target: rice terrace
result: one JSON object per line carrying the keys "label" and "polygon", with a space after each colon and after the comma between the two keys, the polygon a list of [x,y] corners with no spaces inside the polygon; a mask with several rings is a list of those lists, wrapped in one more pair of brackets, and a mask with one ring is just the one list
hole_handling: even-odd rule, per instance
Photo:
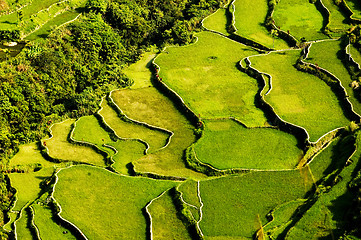
{"label": "rice terrace", "polygon": [[1,239],[199,239],[222,240],[248,239],[267,240],[324,239],[361,240],[361,2],[356,0],[68,0],[0,0],[0,161]]}

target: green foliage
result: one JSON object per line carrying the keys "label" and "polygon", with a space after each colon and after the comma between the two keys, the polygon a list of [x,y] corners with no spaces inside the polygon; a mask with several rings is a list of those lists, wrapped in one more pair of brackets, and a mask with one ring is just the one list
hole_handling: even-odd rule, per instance
{"label": "green foliage", "polygon": [[15,41],[19,39],[20,37],[20,31],[18,30],[0,30],[0,40],[6,40]]}
{"label": "green foliage", "polygon": [[107,8],[108,1],[106,0],[88,0],[85,5],[85,8],[89,11],[93,11],[97,13],[105,13],[105,12]]}

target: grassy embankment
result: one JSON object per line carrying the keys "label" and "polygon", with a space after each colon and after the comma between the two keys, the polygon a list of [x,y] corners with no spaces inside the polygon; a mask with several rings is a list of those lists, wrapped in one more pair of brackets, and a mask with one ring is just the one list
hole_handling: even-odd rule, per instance
{"label": "grassy embankment", "polygon": [[346,3],[353,13],[352,18],[360,20],[361,18],[361,9],[360,2],[356,0],[345,0]]}
{"label": "grassy embankment", "polygon": [[76,239],[76,237],[71,234],[69,230],[54,222],[53,219],[53,215],[52,211],[49,207],[45,205],[41,205],[40,203],[36,203],[30,206],[34,209],[34,223],[39,231],[39,234],[42,239],[60,239],[58,240]]}
{"label": "grassy embankment", "polygon": [[152,233],[153,239],[165,239],[163,240],[172,239],[192,239],[189,234],[185,226],[181,220],[177,216],[177,211],[174,206],[172,198],[169,194],[169,191],[166,191],[161,197],[154,200],[152,202],[148,207],[148,210],[152,218]]}
{"label": "grassy embankment", "polygon": [[[40,151],[35,143],[32,143],[20,146],[19,152],[10,160],[9,167],[11,168],[26,169],[26,166],[37,164],[41,165],[41,170],[34,172],[32,171],[20,173],[13,173],[9,174],[11,184],[16,190],[16,202],[10,213],[10,220],[4,228],[9,231],[11,229],[10,226],[15,220],[20,213],[21,209],[23,209],[21,218],[16,221],[16,233],[19,239],[29,239],[25,236],[29,236],[30,232],[28,228],[27,223],[29,217],[27,213],[23,208],[30,205],[40,197],[43,192],[41,185],[42,182],[50,177],[56,168],[64,167],[64,164],[58,164],[47,161],[41,155]],[[41,223],[48,225],[57,225],[52,221],[50,209],[46,209],[47,213],[44,215],[44,210],[40,215],[35,213],[35,218],[41,219],[40,226],[36,225],[40,229],[49,232],[49,229],[43,229],[44,225],[41,225]],[[68,237],[73,237],[69,232]]]}
{"label": "grassy embankment", "polygon": [[104,100],[103,100],[101,104],[101,109],[99,113],[105,120],[106,124],[113,129],[120,138],[127,139],[131,139],[135,140],[138,139],[143,141],[143,144],[147,143],[149,147],[148,152],[156,151],[165,146],[167,142],[169,135],[162,131],[150,129],[145,126],[122,120],[118,115],[116,111]]}

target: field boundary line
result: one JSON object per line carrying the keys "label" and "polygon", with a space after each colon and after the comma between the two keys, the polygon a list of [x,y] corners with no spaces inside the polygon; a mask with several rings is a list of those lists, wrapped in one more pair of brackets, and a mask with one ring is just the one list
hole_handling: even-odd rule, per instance
{"label": "field boundary line", "polygon": [[[20,212],[18,210],[14,210],[15,207],[18,200],[18,190],[15,188],[14,188],[16,192],[15,191],[15,195],[14,193],[15,200],[12,202],[11,207],[7,213],[7,215],[9,219],[9,221],[5,223],[2,227],[3,230],[9,233],[13,231],[12,228],[12,226],[16,220]],[[12,213],[16,214],[16,218],[15,219],[14,218],[12,223],[10,223],[12,219],[8,216],[10,216],[10,213]],[[9,224],[10,230],[4,228],[4,227]],[[9,179],[11,185],[11,180],[9,177]],[[15,232],[15,229],[14,230]]]}
{"label": "field boundary line", "polygon": [[41,240],[42,240],[41,236],[40,235],[40,231],[38,227],[35,223],[35,211],[32,206],[33,205],[29,205],[28,208],[30,209],[31,215],[30,213],[31,217],[31,225],[34,229],[36,233],[38,239]]}
{"label": "field boundary line", "polygon": [[199,211],[200,215],[199,220],[197,222],[197,227],[201,236],[204,237],[204,235],[200,227],[200,222],[202,221],[203,217],[203,211],[202,211],[204,204],[201,197],[200,186],[200,181],[197,181],[197,196],[200,203]]}
{"label": "field boundary line", "polygon": [[[350,107],[351,112],[360,119],[359,120],[360,122],[361,117],[359,114],[354,111],[353,104],[352,104],[347,96],[349,95],[347,91],[343,85],[342,86],[342,81],[336,76],[332,73],[326,69],[316,65],[312,63],[306,62],[306,58],[304,58],[300,60],[303,64],[311,66],[317,69],[318,68],[322,71],[329,75],[332,78],[337,81],[338,84],[341,88],[343,92],[342,92],[344,96],[342,97],[345,99],[339,99],[346,101],[346,102]],[[309,49],[311,48],[312,44],[312,42],[309,47]],[[330,87],[332,92],[334,92],[332,89],[331,85]],[[335,93],[336,97],[338,96]],[[329,86],[327,83],[326,84]],[[308,57],[308,54],[307,55]]]}
{"label": "field boundary line", "polygon": [[[98,153],[97,151],[98,151],[102,152],[98,154],[102,155],[103,155],[104,160],[105,160],[109,159],[112,161],[110,165],[112,165],[114,162],[110,154],[99,148],[96,144],[86,141],[82,140],[78,140],[74,139],[74,134],[77,124],[77,123],[80,119],[79,117],[73,124],[72,130],[71,131],[69,135],[69,139],[73,142],[70,143],[77,144],[83,144],[87,147],[89,147],[96,151]],[[101,145],[103,146],[107,145],[105,144]],[[104,161],[105,166],[106,164],[106,162]],[[94,149],[95,147],[97,150]]]}
{"label": "field boundary line", "polygon": [[[99,115],[101,119],[103,124],[107,126],[112,132],[117,139],[121,140],[138,141],[145,145],[146,146],[145,153],[145,155],[150,147],[149,144],[145,141],[141,139],[131,138],[126,138],[120,137],[116,131],[107,123],[103,115],[101,114],[100,113],[101,110],[103,110],[102,104],[106,96],[103,96],[99,105],[100,107],[100,108],[96,113],[98,117]],[[110,105],[109,107],[111,107]]]}
{"label": "field boundary line", "polygon": [[57,29],[72,22],[77,20],[82,14],[83,13],[79,13],[75,18],[66,22],[61,24],[62,25],[57,26],[56,29]]}
{"label": "field boundary line", "polygon": [[[67,169],[74,166],[75,165],[68,167],[59,169],[54,175],[55,179],[55,181],[52,190],[50,194],[50,198],[51,198],[59,209],[56,214],[62,221],[68,224],[76,230],[77,230],[81,237],[82,235],[83,239],[88,240],[88,239],[84,233],[73,223],[66,219],[61,216],[62,211],[62,207],[61,206],[57,201],[54,196],[55,188],[56,185],[59,179],[58,174],[61,170],[66,169]],[[110,172],[109,169],[108,171]]]}
{"label": "field boundary line", "polygon": [[[49,131],[50,137],[45,139],[41,139],[39,140],[41,149],[40,148],[40,152],[42,155],[47,161],[59,163],[64,162],[68,162],[74,164],[79,164],[92,165],[92,163],[82,162],[81,162],[74,160],[64,159],[53,157],[50,153],[49,149],[45,142],[53,138],[54,136],[52,129],[56,124],[61,124],[67,121],[74,120],[75,123],[76,119],[69,118],[60,122],[54,123],[49,127]],[[73,144],[68,140],[69,138],[70,131],[69,134],[67,136],[67,141],[69,144]],[[45,148],[45,152],[44,154],[44,150]]]}
{"label": "field boundary line", "polygon": [[[351,50],[351,46],[352,46],[350,42],[349,45],[348,43],[345,49],[345,54],[349,57],[349,61],[350,61],[356,65],[357,65],[359,71],[360,69],[361,71],[360,63],[356,62],[354,58],[352,57]],[[357,52],[357,49],[356,50]]]}
{"label": "field boundary line", "polygon": [[[345,127],[341,127],[334,129],[330,130],[320,137],[315,141],[311,141],[308,139],[310,139],[308,131],[303,127],[289,122],[282,119],[276,112],[272,105],[271,105],[266,101],[262,95],[262,90],[260,93],[263,100],[272,110],[279,120],[285,123],[301,129],[307,134],[307,138],[306,140],[309,144],[313,145],[315,144],[326,135],[336,130],[344,128]],[[265,54],[258,54],[246,57],[239,62],[240,67],[244,69],[246,68],[242,65],[242,61],[247,61],[245,60],[246,58],[249,63],[247,67],[248,67],[252,69],[261,75],[264,74],[269,75],[268,73],[264,73],[259,71],[259,70],[254,68],[251,66],[252,62],[249,59],[253,57],[265,56],[270,54],[274,52],[290,51],[295,50],[300,51],[300,49],[290,49],[288,50],[278,50],[269,52]],[[319,42],[328,41],[334,41],[338,39],[324,39],[322,40],[318,40],[307,42],[311,44]],[[341,85],[341,86],[344,90],[345,92],[345,88]],[[340,83],[340,81],[338,78],[338,82]],[[352,111],[353,107],[351,103]],[[359,115],[353,111],[355,114]],[[347,101],[349,101],[348,98]]]}

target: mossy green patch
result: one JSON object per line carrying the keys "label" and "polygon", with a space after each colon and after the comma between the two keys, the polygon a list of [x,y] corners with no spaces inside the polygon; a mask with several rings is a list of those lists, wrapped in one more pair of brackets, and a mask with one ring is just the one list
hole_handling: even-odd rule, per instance
{"label": "mossy green patch", "polygon": [[[234,121],[230,120],[226,121],[207,121],[203,137],[199,140],[195,146],[195,151],[199,160],[204,163],[209,164],[219,169],[242,168],[249,169],[293,169],[297,164],[303,155],[302,150],[297,147],[297,140],[294,136],[276,129],[270,128],[251,128],[249,129]],[[223,125],[222,129],[217,125]]]}
{"label": "mossy green patch", "polygon": [[177,211],[173,202],[172,198],[169,194],[169,191],[166,191],[161,197],[154,200],[152,202],[148,207],[148,210],[151,216],[152,220],[152,235],[153,239],[162,239],[166,240],[171,239],[192,239],[189,234],[185,226],[181,220],[177,216]]}
{"label": "mossy green patch", "polygon": [[253,234],[263,225],[267,223],[266,214],[279,205],[296,199],[303,198],[312,185],[312,182],[307,181],[307,172],[295,171],[254,172],[240,176],[230,176],[200,182],[200,187],[201,199],[204,205],[203,210],[203,220],[199,223],[205,237],[219,237],[226,236],[242,238],[252,238]]}
{"label": "mossy green patch", "polygon": [[171,181],[156,180],[138,177],[128,177],[115,174],[100,168],[85,166],[77,166],[62,170],[57,174],[59,179],[55,187],[54,196],[61,206],[63,210],[61,216],[75,224],[90,239],[145,239],[147,235],[146,231],[147,227],[146,219],[141,211],[147,203],[158,196],[163,192],[179,184]]}
{"label": "mossy green patch", "polygon": [[284,49],[288,48],[287,43],[281,39],[275,36],[273,37],[264,25],[266,18],[268,10],[268,0],[237,0],[234,2],[235,10],[234,14],[235,18],[235,26],[237,30],[236,33],[240,35],[255,41],[264,45],[270,48],[280,49]]}
{"label": "mossy green patch", "polygon": [[321,30],[323,26],[323,17],[320,12],[316,8],[316,6],[308,1],[289,0],[279,1],[279,2],[276,6],[273,16],[275,20],[275,24],[281,29],[285,31],[290,31],[291,35],[295,36],[299,40],[303,37],[309,41],[311,40],[324,39],[328,37],[322,33]]}

